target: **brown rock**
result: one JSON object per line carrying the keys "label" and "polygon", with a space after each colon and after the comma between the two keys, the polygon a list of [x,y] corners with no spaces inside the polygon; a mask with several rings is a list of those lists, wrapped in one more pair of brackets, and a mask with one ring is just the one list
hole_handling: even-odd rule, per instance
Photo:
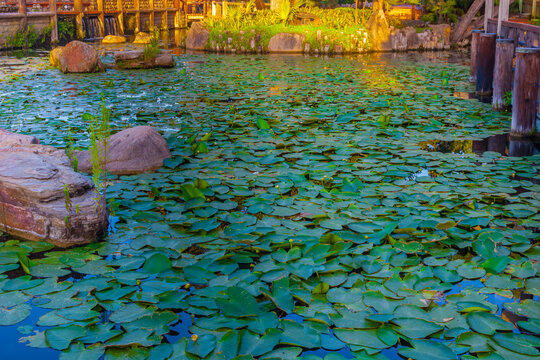
{"label": "brown rock", "polygon": [[63,49],[63,47],[58,47],[51,50],[49,58],[50,64],[51,66],[55,67],[59,67],[60,64],[59,55]]}
{"label": "brown rock", "polygon": [[283,33],[278,33],[271,38],[268,45],[268,51],[272,53],[302,53],[303,49],[304,36],[299,34]]}
{"label": "brown rock", "polygon": [[126,38],[124,36],[114,35],[106,35],[102,40],[102,44],[119,44],[124,43],[126,42]]}
{"label": "brown rock", "polygon": [[185,42],[186,49],[195,50],[204,50],[207,45],[209,36],[209,32],[203,24],[199,22],[194,22],[191,26],[187,34]]}
{"label": "brown rock", "polygon": [[143,32],[138,32],[135,36],[135,40],[134,38],[133,44],[143,44],[141,45],[149,44],[151,43],[153,36],[147,33]]}
{"label": "brown rock", "polygon": [[158,68],[168,68],[176,66],[171,51],[161,50],[157,55],[157,56],[151,59],[144,59],[144,50],[134,50],[136,51],[116,52],[115,55],[115,63],[117,68],[122,69],[135,69]]}
{"label": "brown rock", "polygon": [[[61,247],[67,247],[95,241],[107,228],[107,216],[106,207],[103,199],[97,202],[93,184],[89,178],[76,172],[71,168],[69,160],[63,151],[47,146],[36,144],[16,144],[9,140],[0,140],[0,228],[13,236],[32,241],[46,241]],[[71,204],[71,208],[67,209],[64,185],[68,185]]]}
{"label": "brown rock", "polygon": [[100,59],[98,52],[93,46],[79,41],[72,41],[64,47],[57,51],[57,56],[60,70],[65,73],[87,73],[100,72],[106,70]]}
{"label": "brown rock", "polygon": [[[168,145],[161,135],[154,128],[147,126],[138,126],[123,130],[111,136],[109,140],[107,155],[108,159],[107,164],[107,169],[110,173],[120,175],[135,174],[154,171],[163,166],[163,160],[171,156]],[[92,172],[92,168],[90,160],[90,155],[88,151],[77,152],[78,164],[79,170],[88,173]]]}
{"label": "brown rock", "polygon": [[451,29],[450,25],[446,24],[441,24],[437,25],[429,25],[432,31],[435,36],[438,43],[442,43],[444,45],[450,45],[450,41]]}

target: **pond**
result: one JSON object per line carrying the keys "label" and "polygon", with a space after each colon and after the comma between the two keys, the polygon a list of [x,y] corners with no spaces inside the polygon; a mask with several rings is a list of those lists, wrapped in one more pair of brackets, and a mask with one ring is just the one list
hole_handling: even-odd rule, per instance
{"label": "pond", "polygon": [[[456,92],[470,93],[466,53],[379,54],[336,58],[293,56],[230,56],[186,53],[176,57],[177,67],[168,70],[116,71],[90,75],[64,74],[45,65],[45,59],[33,58],[15,72],[5,72],[0,83],[0,128],[37,136],[45,144],[63,148],[72,137],[77,148],[89,147],[88,124],[82,119],[85,113],[98,114],[102,102],[110,109],[113,132],[136,125],[153,125],[166,139],[173,155],[157,173],[108,178],[107,196],[116,224],[104,241],[68,250],[55,249],[43,243],[30,243],[4,237],[0,250],[0,352],[5,356],[74,359],[341,359],[538,359],[540,335],[538,216],[540,155],[533,142],[518,156],[506,146],[511,114],[492,112],[490,104],[454,96]],[[21,267],[21,253],[32,260],[28,276]],[[487,146],[494,135],[502,135],[496,146]]]}

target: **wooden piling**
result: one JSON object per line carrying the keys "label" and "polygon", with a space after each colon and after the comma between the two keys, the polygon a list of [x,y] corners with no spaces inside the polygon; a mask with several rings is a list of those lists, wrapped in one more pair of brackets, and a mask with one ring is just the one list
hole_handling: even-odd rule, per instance
{"label": "wooden piling", "polygon": [[512,65],[514,53],[514,48],[513,39],[496,39],[495,63],[494,65],[493,94],[492,105],[495,110],[503,110],[505,107],[504,97],[507,92],[511,91],[512,87],[513,74],[512,71]]}
{"label": "wooden piling", "polygon": [[514,79],[514,88],[512,98],[512,112],[511,135],[515,137],[524,137],[532,135],[535,128],[536,114],[536,106],[538,91],[538,80],[540,76],[540,48],[516,48],[516,65]]}
{"label": "wooden piling", "polygon": [[469,82],[476,83],[477,71],[478,48],[479,44],[479,37],[482,32],[482,30],[472,30],[471,49],[470,72]]}
{"label": "wooden piling", "polygon": [[477,64],[477,70],[476,93],[480,96],[487,96],[491,95],[493,87],[493,76],[495,57],[496,33],[481,33],[479,37],[478,55]]}

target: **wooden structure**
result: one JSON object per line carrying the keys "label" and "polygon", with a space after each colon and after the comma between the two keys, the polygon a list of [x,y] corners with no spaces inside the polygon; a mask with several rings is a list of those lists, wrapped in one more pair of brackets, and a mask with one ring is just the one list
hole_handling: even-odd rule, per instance
{"label": "wooden structure", "polygon": [[0,49],[7,37],[19,29],[32,25],[39,31],[52,24],[52,41],[58,41],[57,28],[58,19],[73,21],[76,25],[78,38],[101,38],[107,35],[113,34],[117,35],[132,34],[142,31],[151,31],[155,28],[162,30],[169,30],[186,28],[190,22],[201,20],[208,16],[219,17],[226,16],[227,9],[231,6],[243,6],[245,2],[237,2],[202,0],[7,0],[6,5],[0,6]]}
{"label": "wooden structure", "polygon": [[[473,38],[471,54],[471,62],[470,79],[473,80],[476,73],[476,92],[480,95],[486,95],[493,85],[493,97],[492,102],[494,109],[499,110],[505,108],[505,95],[512,90],[512,111],[511,136],[528,137],[534,134],[539,109],[540,57],[540,26],[513,22],[508,20],[510,0],[500,0],[500,6],[494,12],[494,0],[485,0],[484,32],[473,31]],[[495,12],[499,13],[497,19],[492,19]],[[514,55],[516,64],[514,74],[513,69]],[[475,0],[474,6],[478,4],[480,0]],[[534,2],[532,7],[536,7]]]}
{"label": "wooden structure", "polygon": [[540,77],[540,48],[518,48],[516,51],[516,66],[514,80],[515,84],[512,96],[513,107],[512,112],[511,135],[520,136],[525,136],[532,135],[535,128],[538,93],[538,80]]}

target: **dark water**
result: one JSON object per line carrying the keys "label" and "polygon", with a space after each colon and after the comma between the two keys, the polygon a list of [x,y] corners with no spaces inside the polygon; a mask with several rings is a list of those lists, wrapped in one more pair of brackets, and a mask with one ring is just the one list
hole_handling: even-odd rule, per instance
{"label": "dark water", "polygon": [[439,140],[424,141],[419,144],[423,150],[445,153],[452,153],[461,154],[472,153],[480,155],[488,151],[493,152],[497,152],[504,156],[518,157],[529,156],[540,154],[540,143],[538,139],[525,139],[512,137],[508,134],[501,134],[492,136],[479,140],[453,140],[449,141]]}

